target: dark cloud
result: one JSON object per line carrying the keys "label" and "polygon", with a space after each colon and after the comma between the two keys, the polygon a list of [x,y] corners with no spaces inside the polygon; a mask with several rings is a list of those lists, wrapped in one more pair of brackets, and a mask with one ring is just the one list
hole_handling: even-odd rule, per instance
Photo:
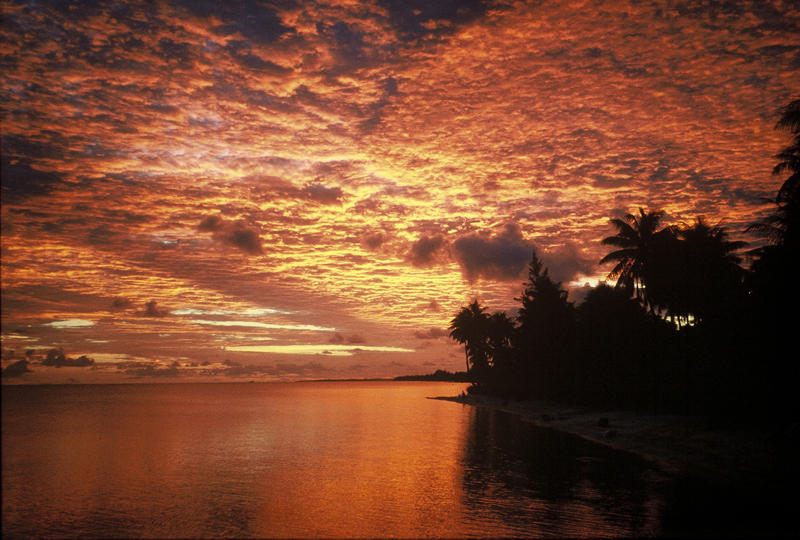
{"label": "dark cloud", "polygon": [[518,226],[514,224],[507,224],[501,232],[493,237],[483,234],[471,234],[460,237],[453,244],[455,258],[461,267],[463,273],[468,280],[473,281],[479,277],[491,280],[506,281],[511,281],[519,279],[530,261],[534,245],[524,239]]}
{"label": "dark cloud", "polygon": [[440,328],[430,328],[429,330],[423,331],[418,331],[414,333],[414,336],[419,339],[423,339],[427,340],[440,338],[448,335],[447,331]]}
{"label": "dark cloud", "polygon": [[359,335],[355,335],[345,336],[339,333],[334,333],[334,335],[329,339],[329,343],[334,344],[361,344],[366,343],[366,339]]}
{"label": "dark cloud", "polygon": [[379,0],[379,4],[388,10],[390,23],[394,26],[402,40],[411,41],[427,36],[437,36],[451,32],[459,25],[475,20],[485,14],[487,7],[482,0],[442,0],[434,2],[423,0]]}
{"label": "dark cloud", "polygon": [[55,187],[63,181],[62,175],[50,173],[35,169],[28,165],[20,163],[15,163],[3,156],[0,166],[1,189],[3,203],[14,203],[19,202],[30,197],[48,194]]}
{"label": "dark cloud", "polygon": [[369,233],[364,235],[361,240],[361,244],[367,249],[371,250],[375,250],[379,248],[386,240],[385,234],[378,232],[373,233]]}
{"label": "dark cloud", "polygon": [[259,254],[263,253],[260,237],[258,232],[250,228],[244,223],[240,221],[234,222],[225,221],[220,215],[213,215],[203,218],[198,226],[198,230],[202,232],[211,232],[213,237],[217,240],[224,243],[238,248],[250,254]]}
{"label": "dark cloud", "polygon": [[203,218],[198,226],[198,230],[204,232],[214,232],[218,231],[222,229],[224,225],[224,220],[220,216],[216,215],[211,215]]}
{"label": "dark cloud", "polygon": [[[16,134],[3,134],[2,140],[3,166],[8,162],[18,160],[25,163],[34,163],[38,160],[45,159],[63,159],[66,155],[66,149],[76,141],[57,132],[47,130],[40,132],[38,139]],[[45,89],[37,89],[43,91]]]}
{"label": "dark cloud", "polygon": [[259,254],[263,252],[260,238],[257,232],[248,228],[243,224],[237,223],[223,236],[223,240],[232,245],[239,248],[244,251],[251,254]]}
{"label": "dark cloud", "polygon": [[235,365],[231,365],[220,371],[215,371],[214,374],[218,373],[224,376],[233,377],[260,376],[261,375],[278,375],[279,373],[276,367],[260,365],[245,365],[237,364]]}
{"label": "dark cloud", "polygon": [[61,349],[51,349],[47,354],[45,358],[41,363],[46,366],[59,367],[86,367],[94,365],[94,360],[84,355],[76,359],[67,357]]}
{"label": "dark cloud", "polygon": [[250,53],[246,53],[233,57],[237,62],[244,67],[263,72],[267,74],[278,76],[279,75],[284,75],[291,72],[292,70]]}
{"label": "dark cloud", "polygon": [[274,75],[282,75],[292,72],[290,68],[283,67],[252,52],[250,44],[246,42],[238,40],[231,40],[227,46],[232,58],[240,65],[247,68],[264,72]]}
{"label": "dark cloud", "polygon": [[595,271],[595,261],[583,253],[578,246],[573,243],[567,243],[565,245],[549,249],[540,255],[544,264],[548,269],[549,274],[554,280],[566,283],[576,278],[579,274],[590,275]]}
{"label": "dark cloud", "polygon": [[145,303],[145,310],[139,314],[146,317],[163,317],[169,315],[169,310],[160,308],[157,305],[157,301],[152,300]]}
{"label": "dark cloud", "polygon": [[343,193],[340,187],[329,187],[319,183],[314,183],[306,186],[305,193],[308,198],[322,204],[340,204]]}
{"label": "dark cloud", "polygon": [[104,224],[91,229],[87,235],[86,240],[90,245],[99,246],[106,246],[113,243],[117,233]]}
{"label": "dark cloud", "polygon": [[2,370],[2,376],[10,378],[22,376],[26,373],[32,372],[28,367],[29,364],[27,360],[23,359],[9,365]]}
{"label": "dark cloud", "polygon": [[159,47],[159,51],[167,60],[176,62],[183,68],[191,68],[194,62],[194,54],[192,53],[191,46],[187,43],[174,41],[169,38],[161,38],[158,45]]}
{"label": "dark cloud", "polygon": [[129,362],[119,366],[122,372],[135,378],[152,377],[152,378],[171,377],[178,377],[181,371],[177,366],[173,365],[166,367],[162,367],[158,364],[142,362]]}
{"label": "dark cloud", "polygon": [[365,41],[364,33],[353,26],[343,21],[337,21],[331,24],[319,22],[316,25],[317,34],[328,40],[331,45],[330,51],[336,60],[337,64],[337,72],[341,69],[363,62],[367,56],[367,45]]}
{"label": "dark cloud", "polygon": [[181,0],[180,4],[193,15],[221,22],[212,28],[213,32],[220,35],[228,35],[239,34],[249,41],[260,43],[272,43],[285,33],[291,31],[289,27],[284,26],[279,16],[268,6],[261,3],[255,5],[251,2],[244,0],[227,0],[223,2],[216,0]]}
{"label": "dark cloud", "polygon": [[438,255],[445,245],[445,241],[443,235],[436,235],[432,236],[422,235],[411,247],[406,256],[406,260],[414,266],[423,268],[433,266],[438,260]]}
{"label": "dark cloud", "polygon": [[116,311],[124,310],[130,308],[133,303],[130,299],[119,297],[113,299],[111,306],[111,310]]}

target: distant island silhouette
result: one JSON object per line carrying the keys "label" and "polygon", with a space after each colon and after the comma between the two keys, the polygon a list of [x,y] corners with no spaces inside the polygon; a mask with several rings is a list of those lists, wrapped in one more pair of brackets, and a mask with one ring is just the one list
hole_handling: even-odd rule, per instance
{"label": "distant island silhouette", "polygon": [[450,382],[461,382],[470,383],[475,382],[473,375],[465,371],[452,372],[440,369],[437,369],[434,373],[419,375],[406,375],[394,377],[392,380],[399,381],[427,381]]}

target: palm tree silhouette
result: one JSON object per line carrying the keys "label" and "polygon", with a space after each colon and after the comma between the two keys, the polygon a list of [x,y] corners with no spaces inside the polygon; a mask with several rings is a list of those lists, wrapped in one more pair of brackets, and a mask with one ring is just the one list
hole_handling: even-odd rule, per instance
{"label": "palm tree silhouette", "polygon": [[487,327],[488,329],[488,337],[489,345],[493,353],[503,348],[510,347],[515,329],[514,321],[504,312],[495,312],[489,318]]}
{"label": "palm tree silhouette", "polygon": [[777,198],[779,203],[795,197],[800,186],[800,99],[791,102],[781,110],[781,117],[776,124],[776,128],[788,130],[793,136],[793,142],[774,157],[780,160],[773,170],[773,174],[781,174],[788,170],[792,173],[785,181],[779,190]]}
{"label": "palm tree silhouette", "polygon": [[473,367],[488,364],[488,325],[489,317],[486,313],[486,308],[480,305],[476,298],[469,306],[463,307],[452,320],[448,328],[450,332],[449,336],[456,341],[464,345],[465,349],[466,369],[470,373],[470,360]]}
{"label": "palm tree silhouette", "polygon": [[720,225],[709,226],[700,216],[692,226],[681,229],[679,235],[683,239],[682,250],[684,254],[681,263],[683,267],[682,292],[682,303],[697,319],[702,319],[724,308],[726,297],[737,291],[745,272],[740,266],[741,258],[736,252],[746,246],[746,242],[729,240],[728,232]]}
{"label": "palm tree silhouette", "polygon": [[796,250],[799,244],[800,230],[800,100],[794,100],[781,110],[782,115],[775,128],[788,130],[794,136],[791,144],[773,157],[780,160],[773,169],[773,174],[781,174],[787,171],[791,173],[782,185],[773,201],[777,206],[773,214],[748,226],[746,231],[752,231],[766,238],[774,245],[784,246],[791,250]]}
{"label": "palm tree silhouette", "polygon": [[648,300],[648,292],[646,288],[648,274],[653,271],[652,261],[656,252],[663,248],[664,242],[669,236],[674,236],[674,230],[671,226],[658,230],[660,222],[664,215],[664,211],[652,211],[646,212],[639,207],[639,216],[630,213],[625,215],[623,219],[614,218],[609,221],[616,227],[618,233],[602,240],[602,244],[621,248],[611,252],[600,260],[600,264],[611,262],[617,263],[608,275],[609,279],[617,279],[617,287],[624,287],[647,305],[653,307]]}

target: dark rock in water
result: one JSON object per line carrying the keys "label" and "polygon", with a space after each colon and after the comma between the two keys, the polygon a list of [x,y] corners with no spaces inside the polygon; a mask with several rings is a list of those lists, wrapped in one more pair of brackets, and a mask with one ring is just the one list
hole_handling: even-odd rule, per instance
{"label": "dark rock in water", "polygon": [[609,419],[606,417],[600,417],[597,424],[600,427],[609,427]]}

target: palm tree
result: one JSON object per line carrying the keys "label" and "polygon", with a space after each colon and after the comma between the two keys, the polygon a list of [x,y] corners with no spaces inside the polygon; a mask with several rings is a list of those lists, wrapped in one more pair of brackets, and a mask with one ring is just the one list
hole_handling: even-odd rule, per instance
{"label": "palm tree", "polygon": [[682,303],[696,318],[702,319],[713,313],[719,313],[728,306],[728,302],[739,289],[744,273],[740,265],[742,259],[736,252],[748,244],[741,241],[731,241],[726,230],[720,225],[709,226],[700,216],[692,226],[681,229],[679,234],[682,239],[683,265],[681,291],[683,296]]}
{"label": "palm tree", "polygon": [[449,327],[450,337],[465,346],[466,370],[470,372],[470,359],[473,367],[477,365],[483,367],[484,363],[488,365],[488,325],[489,317],[486,313],[486,308],[480,305],[476,298],[469,306],[463,307],[452,320]]}
{"label": "palm tree", "polygon": [[762,318],[769,317],[774,328],[782,328],[785,320],[796,324],[796,309],[792,312],[795,316],[791,318],[780,317],[776,320],[768,315],[772,312],[785,312],[784,306],[797,305],[800,300],[800,289],[796,278],[798,253],[800,249],[800,99],[796,99],[782,109],[780,118],[775,128],[788,130],[793,136],[792,143],[775,156],[779,161],[773,170],[774,175],[790,171],[790,175],[784,182],[772,202],[776,205],[772,214],[749,226],[746,230],[754,232],[767,239],[769,245],[753,250],[750,254],[754,256],[754,260],[750,268],[749,285]]}
{"label": "palm tree", "polygon": [[778,202],[790,200],[797,197],[797,192],[800,185],[800,98],[791,102],[781,110],[781,117],[776,124],[776,128],[787,130],[793,135],[793,142],[774,157],[780,160],[773,170],[773,174],[780,174],[788,170],[792,173],[785,181],[779,190],[777,198]]}
{"label": "palm tree", "polygon": [[773,201],[777,207],[774,213],[759,221],[750,225],[746,230],[754,232],[766,238],[771,244],[785,247],[791,251],[795,251],[800,243],[798,239],[800,235],[800,99],[793,101],[783,108],[781,117],[777,123],[775,128],[788,130],[793,136],[792,143],[775,156],[779,161],[773,169],[773,174],[777,175],[789,171],[790,175],[784,182]]}
{"label": "palm tree", "polygon": [[630,213],[625,215],[623,219],[610,219],[611,224],[617,229],[617,233],[602,240],[602,244],[621,248],[608,254],[600,260],[600,264],[617,262],[608,275],[609,279],[617,279],[617,287],[624,287],[651,308],[646,288],[648,275],[657,269],[652,265],[654,256],[665,244],[669,237],[674,237],[674,228],[668,227],[658,230],[660,222],[664,215],[663,211],[645,211],[639,207],[639,216]]}
{"label": "palm tree", "polygon": [[515,328],[514,321],[504,312],[495,312],[489,317],[488,324],[488,341],[494,357],[494,353],[499,350],[510,347]]}

